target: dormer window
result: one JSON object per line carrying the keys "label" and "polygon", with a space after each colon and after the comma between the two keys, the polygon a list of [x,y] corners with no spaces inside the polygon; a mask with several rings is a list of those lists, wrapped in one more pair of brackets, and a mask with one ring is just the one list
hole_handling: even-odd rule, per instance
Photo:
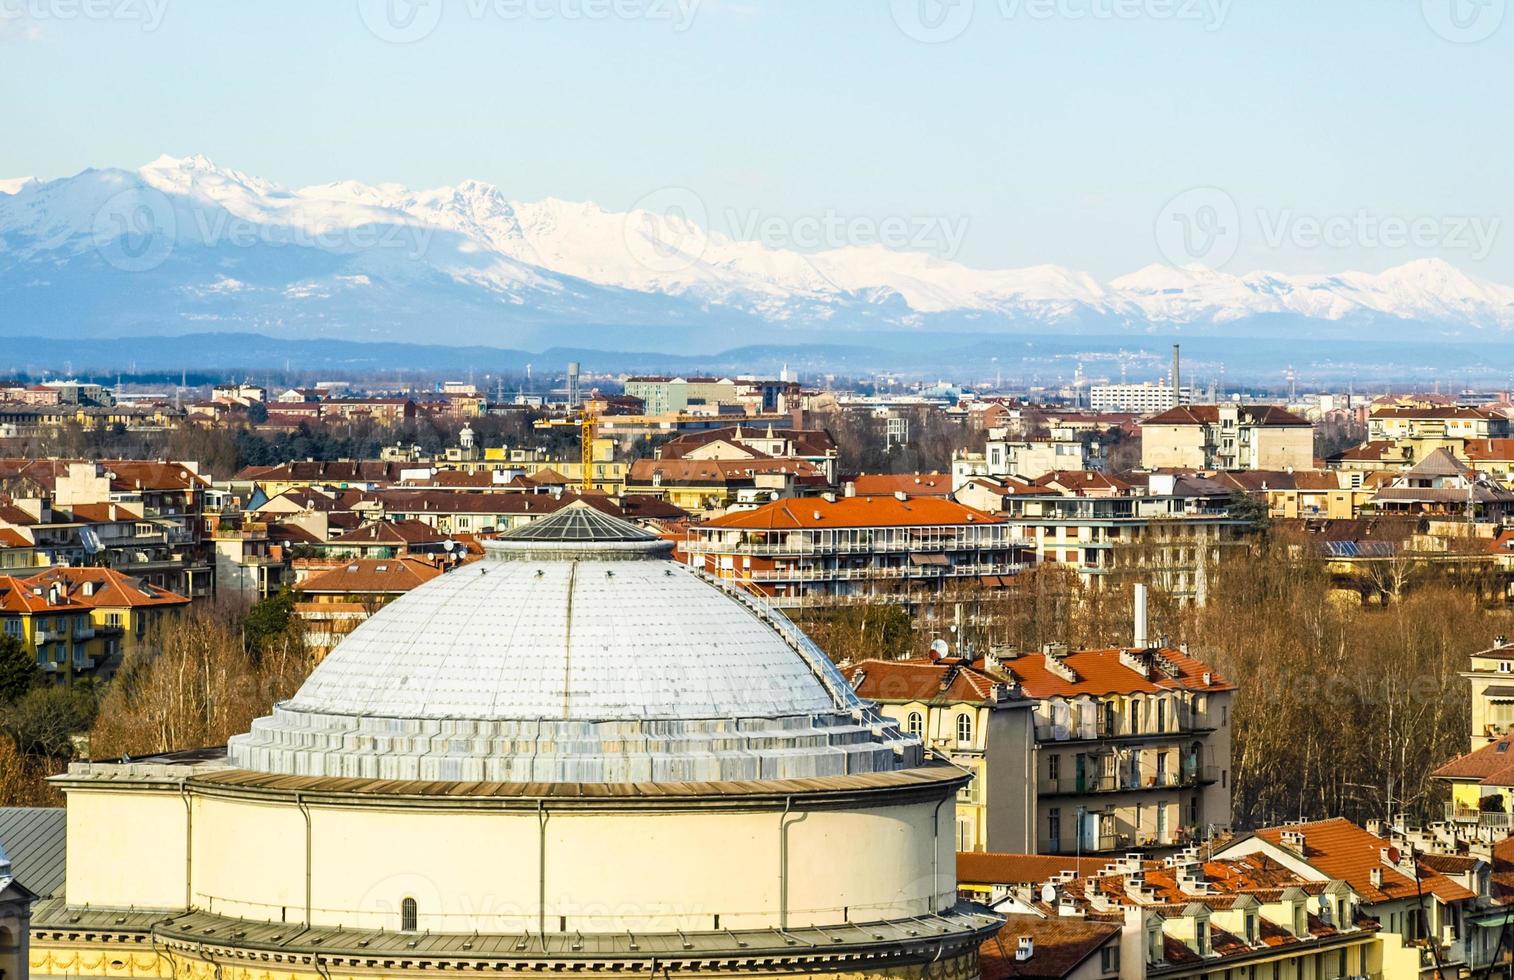
{"label": "dormer window", "polygon": [[1202,956],[1209,956],[1211,951],[1209,921],[1205,918],[1199,918],[1195,924],[1196,951]]}
{"label": "dormer window", "polygon": [[1246,910],[1244,917],[1245,939],[1248,944],[1255,945],[1258,941],[1258,913],[1254,910]]}

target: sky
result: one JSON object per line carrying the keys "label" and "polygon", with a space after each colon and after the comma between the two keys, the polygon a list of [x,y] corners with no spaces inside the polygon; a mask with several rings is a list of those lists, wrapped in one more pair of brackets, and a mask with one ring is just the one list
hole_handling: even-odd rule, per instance
{"label": "sky", "polygon": [[592,200],[615,211],[691,193],[715,230],[805,250],[884,241],[989,269],[1055,263],[1110,278],[1156,262],[1199,262],[1238,273],[1374,271],[1433,255],[1481,277],[1514,284],[1514,203],[1507,162],[1514,156],[1514,15],[1503,0],[257,0],[0,0],[0,177],[57,178],[90,167],[138,167],[163,154],[194,155],[293,187],[345,179],[434,187],[478,178],[518,199]]}

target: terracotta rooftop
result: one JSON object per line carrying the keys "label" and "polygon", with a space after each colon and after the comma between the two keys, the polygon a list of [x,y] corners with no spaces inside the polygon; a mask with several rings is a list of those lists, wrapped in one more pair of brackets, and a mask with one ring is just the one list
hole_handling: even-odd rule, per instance
{"label": "terracotta rooftop", "polygon": [[357,559],[332,569],[311,575],[298,588],[304,594],[348,595],[353,594],[403,594],[443,574],[443,569],[427,561],[411,558],[391,559]]}
{"label": "terracotta rooftop", "polygon": [[[1072,917],[1042,917],[1029,915],[1011,915],[997,934],[983,943],[979,952],[982,980],[1061,980],[1106,945],[1117,945],[1122,926],[1115,923]],[[1016,951],[1021,936],[1031,937],[1033,953],[1028,960],[1016,960]]]}
{"label": "terracotta rooftop", "polygon": [[[1059,659],[1072,670],[1077,679],[1070,681],[1046,666],[1047,655],[1043,653],[1026,654],[1003,662],[1004,668],[1018,680],[1026,696],[1039,699],[1085,695],[1098,697],[1113,694],[1157,693],[1164,690],[1188,690],[1198,692],[1223,692],[1236,690],[1236,686],[1210,667],[1176,649],[1161,649],[1158,654],[1176,673],[1168,674],[1152,654],[1137,651],[1131,655],[1152,661],[1148,677],[1122,662],[1121,649],[1072,651]],[[1204,683],[1206,672],[1210,683]]]}
{"label": "terracotta rooftop", "polygon": [[733,512],[707,522],[702,526],[712,528],[778,530],[783,529],[953,526],[977,523],[998,523],[1001,519],[995,515],[961,505],[941,497],[928,496],[910,497],[902,501],[893,496],[837,497],[833,502],[821,497],[778,500],[749,511]]}
{"label": "terracotta rooftop", "polygon": [[864,474],[856,476],[852,482],[857,495],[891,495],[900,491],[913,496],[945,496],[951,492],[952,476],[933,473],[910,473],[906,474]]}

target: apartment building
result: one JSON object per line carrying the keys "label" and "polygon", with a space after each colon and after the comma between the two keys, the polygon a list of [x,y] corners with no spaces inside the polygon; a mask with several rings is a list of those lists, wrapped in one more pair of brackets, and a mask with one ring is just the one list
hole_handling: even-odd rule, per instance
{"label": "apartment building", "polygon": [[659,415],[672,413],[719,414],[719,406],[739,406],[737,384],[734,380],[709,377],[690,377],[641,376],[627,378],[624,383],[624,394],[643,400],[645,415]]}
{"label": "apartment building", "polygon": [[1000,517],[1011,527],[1013,536],[1033,548],[1036,563],[1061,565],[1075,571],[1085,586],[1101,588],[1139,578],[1163,589],[1183,602],[1200,600],[1206,588],[1208,570],[1223,559],[1227,549],[1243,542],[1249,523],[1232,514],[1237,495],[1234,490],[1204,478],[1152,473],[1144,487],[1100,474],[1047,474],[1026,487],[1009,483],[999,501]]}
{"label": "apartment building", "polygon": [[1103,458],[1097,454],[1095,445],[1080,439],[1010,439],[1001,431],[991,433],[982,453],[960,449],[952,455],[952,489],[959,488],[975,477],[1010,477],[1033,479],[1055,471],[1085,471],[1099,468]]}
{"label": "apartment building", "polygon": [[974,775],[973,781],[959,792],[956,804],[956,848],[959,852],[1024,851],[1032,848],[1035,820],[1033,703],[1022,696],[1008,677],[990,673],[971,658],[938,657],[906,661],[870,660],[842,666],[842,672],[860,696],[874,702],[902,728]]}
{"label": "apartment building", "polygon": [[1108,854],[1140,849],[1149,853],[1175,849],[1229,827],[1231,819],[1231,706],[1236,686],[1182,650],[1156,647],[1138,637],[1138,647],[1071,651],[1054,645],[1029,654],[918,658],[904,661],[868,660],[842,667],[860,696],[873,701],[904,730],[917,734],[978,777],[958,798],[958,851],[1032,851],[1043,854]]}
{"label": "apartment building", "polygon": [[1227,404],[1177,406],[1141,421],[1142,465],[1144,469],[1213,470],[1268,470],[1313,469],[1313,425],[1307,420],[1278,406]]}
{"label": "apartment building", "polygon": [[104,567],[58,567],[24,578],[12,576],[0,577],[0,632],[20,640],[47,674],[63,681],[115,664],[143,643],[153,623],[163,615],[186,607],[191,599]]}
{"label": "apartment building", "polygon": [[1467,407],[1422,405],[1418,406],[1380,406],[1372,409],[1367,420],[1369,441],[1383,440],[1399,443],[1429,443],[1427,449],[1446,444],[1459,444],[1469,440],[1483,440],[1505,438],[1511,435],[1510,420],[1502,413],[1489,409]]}
{"label": "apartment building", "polygon": [[300,585],[300,600],[295,606],[295,612],[303,625],[307,646],[314,660],[319,662],[345,637],[386,604],[444,573],[444,565],[420,558],[403,557],[390,559],[358,558],[329,569],[311,574]]}
{"label": "apartment building", "polygon": [[806,460],[793,458],[756,458],[744,459],[661,458],[633,460],[625,480],[625,494],[656,497],[686,511],[716,514],[734,505],[753,506],[778,499],[822,492],[831,485],[825,470]]}
{"label": "apartment building", "polygon": [[1092,412],[1131,412],[1141,414],[1148,414],[1166,411],[1180,404],[1189,404],[1194,396],[1190,386],[1181,386],[1176,399],[1171,384],[1146,383],[1095,384],[1089,387],[1089,407]]}
{"label": "apartment building", "polygon": [[884,600],[903,602],[917,612],[928,611],[934,601],[958,589],[1004,587],[1004,579],[1023,571],[1030,559],[1027,546],[999,517],[939,497],[899,495],[839,497],[834,494],[773,502],[753,509],[735,511],[690,527],[683,547],[689,562],[712,575],[738,583],[781,607]]}
{"label": "apartment building", "polygon": [[1462,970],[1485,964],[1497,936],[1494,930],[1473,928],[1472,919],[1488,898],[1487,863],[1457,858],[1471,855],[1460,847],[1444,848],[1431,843],[1422,833],[1417,841],[1391,840],[1340,818],[1258,829],[1218,848],[1213,855],[1218,860],[1264,858],[1315,884],[1342,880],[1351,890],[1358,916],[1378,922],[1382,935],[1394,937],[1415,959],[1410,966],[1427,980],[1456,975]]}

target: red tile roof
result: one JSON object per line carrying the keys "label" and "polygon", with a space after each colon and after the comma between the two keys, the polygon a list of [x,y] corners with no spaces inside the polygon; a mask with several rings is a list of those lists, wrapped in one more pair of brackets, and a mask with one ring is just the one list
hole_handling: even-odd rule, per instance
{"label": "red tile roof", "polygon": [[[1165,690],[1183,689],[1198,692],[1223,692],[1236,690],[1236,686],[1210,667],[1178,650],[1169,648],[1159,651],[1159,655],[1176,673],[1169,674],[1153,661],[1149,678],[1122,662],[1120,649],[1087,650],[1070,653],[1060,659],[1073,671],[1077,679],[1070,681],[1046,667],[1046,654],[1026,654],[1004,662],[1004,668],[1019,681],[1026,695],[1038,699],[1084,695],[1099,697],[1114,694],[1155,693]],[[1156,660],[1150,653],[1132,652],[1133,657]],[[1203,682],[1206,672],[1210,683]]]}
{"label": "red tile roof", "polygon": [[[980,967],[983,980],[1061,980],[1106,945],[1118,945],[1121,926],[1115,923],[1072,917],[1042,917],[1030,915],[1010,915],[998,933],[984,942],[980,949]],[[1020,936],[1029,936],[1032,941],[1032,956],[1022,961],[1015,959]]]}
{"label": "red tile roof", "polygon": [[[1202,425],[1219,423],[1219,405],[1181,405],[1143,419],[1140,425]],[[1242,405],[1237,407],[1241,424],[1287,427],[1312,427],[1312,422],[1279,406],[1267,405]]]}
{"label": "red tile roof", "polygon": [[1477,781],[1480,785],[1514,787],[1514,735],[1505,735],[1482,747],[1450,761],[1433,772],[1432,777],[1457,781]]}
{"label": "red tile roof", "polygon": [[[1414,877],[1383,861],[1382,849],[1391,847],[1391,843],[1342,818],[1267,828],[1256,831],[1256,836],[1281,848],[1283,832],[1294,831],[1304,834],[1303,860],[1330,878],[1343,880],[1369,904],[1416,897],[1421,889],[1447,901],[1476,898],[1474,894],[1433,869],[1425,867],[1421,869],[1421,884],[1417,888]],[[1375,868],[1381,871],[1381,886],[1373,884],[1370,873]]]}
{"label": "red tile roof", "polygon": [[910,473],[906,474],[860,474],[852,481],[857,495],[891,495],[899,491],[914,496],[945,496],[951,492],[951,475]]}
{"label": "red tile roof", "polygon": [[1068,870],[1081,875],[1097,873],[1105,863],[1105,859],[991,852],[958,852],[956,860],[958,882],[965,884],[1018,885],[1041,884]]}
{"label": "red tile roof", "polygon": [[299,585],[299,590],[306,595],[317,594],[338,595],[361,594],[403,594],[443,574],[443,569],[429,562],[412,558],[391,559],[358,559],[332,569],[312,575]]}
{"label": "red tile roof", "polygon": [[975,666],[953,659],[938,661],[917,659],[913,660],[867,660],[841,668],[843,673],[861,698],[877,701],[937,701],[950,703],[963,702],[977,703],[987,701],[992,697],[995,678]]}

